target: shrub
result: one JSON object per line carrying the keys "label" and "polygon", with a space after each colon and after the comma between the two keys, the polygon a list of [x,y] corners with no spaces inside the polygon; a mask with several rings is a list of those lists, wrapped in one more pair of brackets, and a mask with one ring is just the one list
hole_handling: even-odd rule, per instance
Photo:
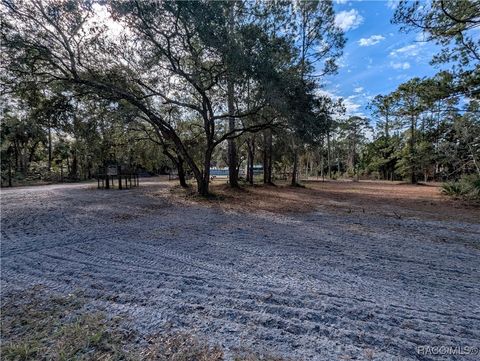
{"label": "shrub", "polygon": [[447,182],[442,185],[442,192],[447,195],[457,198],[468,200],[472,200],[476,201],[480,200],[480,175],[465,175],[458,181],[451,182]]}

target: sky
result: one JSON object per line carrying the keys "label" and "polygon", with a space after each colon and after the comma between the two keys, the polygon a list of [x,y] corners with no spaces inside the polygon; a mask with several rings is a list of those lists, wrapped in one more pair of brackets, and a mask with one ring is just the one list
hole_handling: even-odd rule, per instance
{"label": "sky", "polygon": [[335,97],[342,97],[346,106],[348,114],[370,116],[369,111],[365,107],[374,96],[380,94],[387,94],[396,89],[398,85],[414,77],[432,76],[439,71],[429,63],[433,55],[438,52],[438,47],[434,44],[423,41],[423,35],[413,32],[406,34],[400,31],[400,26],[389,23],[395,11],[396,2],[391,0],[361,1],[334,0],[337,25],[344,30],[347,40],[342,57],[339,62],[340,67],[337,74],[327,77],[323,91]]}

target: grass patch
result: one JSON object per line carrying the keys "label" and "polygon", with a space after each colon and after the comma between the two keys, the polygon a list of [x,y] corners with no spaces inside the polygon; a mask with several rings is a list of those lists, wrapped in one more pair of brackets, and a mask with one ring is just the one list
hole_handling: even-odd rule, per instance
{"label": "grass patch", "polygon": [[[111,361],[115,360],[134,361],[225,361],[224,351],[218,346],[212,346],[207,341],[189,333],[160,334],[144,337],[124,330],[119,327],[121,320],[109,318],[101,312],[85,312],[84,307],[86,301],[80,292],[63,297],[49,296],[42,287],[38,286],[26,291],[16,292],[2,298],[1,327],[1,359],[11,361],[27,361],[40,360],[63,361],[71,360],[92,361]],[[234,361],[287,361],[277,357],[249,353],[234,355]]]}
{"label": "grass patch", "polygon": [[37,287],[22,293],[17,292],[2,300],[1,328],[2,340],[1,351],[3,360],[59,360],[131,360],[135,359],[120,347],[124,340],[124,335],[112,330],[113,321],[108,319],[102,313],[83,313],[82,309],[84,301],[80,293],[70,295],[66,297],[56,297],[46,296],[41,288]]}
{"label": "grass patch", "polygon": [[217,346],[209,346],[207,342],[201,340],[187,333],[179,333],[181,334],[165,335],[159,335],[150,338],[148,347],[141,354],[141,359],[148,361],[224,361],[224,352]]}

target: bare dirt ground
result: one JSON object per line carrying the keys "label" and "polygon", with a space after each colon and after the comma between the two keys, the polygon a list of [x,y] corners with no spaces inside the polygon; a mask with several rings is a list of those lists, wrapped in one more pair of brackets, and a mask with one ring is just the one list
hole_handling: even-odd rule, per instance
{"label": "bare dirt ground", "polygon": [[231,192],[218,183],[213,187],[219,198],[209,201],[184,196],[169,183],[153,179],[142,183],[140,189],[100,191],[89,185],[55,185],[2,190],[1,269],[2,296],[40,284],[51,293],[66,295],[80,290],[87,301],[85,309],[125,316],[125,327],[142,333],[187,331],[203,335],[229,352],[245,349],[285,356],[298,360],[478,360],[478,355],[419,355],[416,346],[478,347],[480,338],[480,212],[478,208],[451,201],[440,195],[437,187],[400,185],[380,182],[308,182],[306,188],[257,187]]}

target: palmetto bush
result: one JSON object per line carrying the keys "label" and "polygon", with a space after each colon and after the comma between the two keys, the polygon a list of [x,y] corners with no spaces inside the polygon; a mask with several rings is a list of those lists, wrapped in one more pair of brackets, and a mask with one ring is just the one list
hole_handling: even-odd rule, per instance
{"label": "palmetto bush", "polygon": [[442,192],[450,196],[467,200],[473,200],[480,201],[480,175],[467,175],[462,177],[459,181],[447,182],[442,185]]}

